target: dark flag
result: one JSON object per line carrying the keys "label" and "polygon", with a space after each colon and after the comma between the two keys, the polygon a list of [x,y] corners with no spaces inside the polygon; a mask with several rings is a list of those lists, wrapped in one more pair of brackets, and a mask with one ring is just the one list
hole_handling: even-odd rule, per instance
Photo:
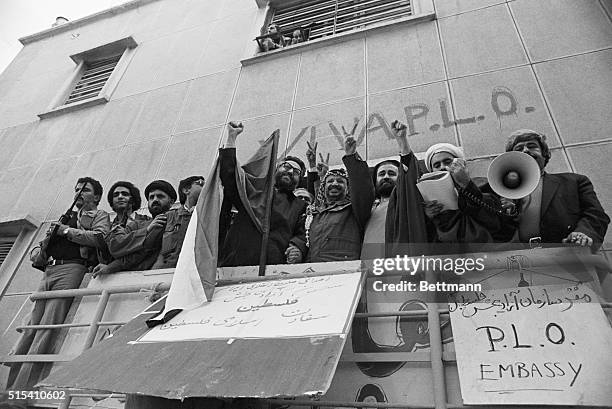
{"label": "dark flag", "polygon": [[398,255],[418,256],[426,253],[428,246],[428,226],[422,205],[423,199],[416,185],[419,175],[418,161],[413,152],[401,158],[403,165],[398,168],[399,173],[396,186],[391,195],[389,202],[386,220],[385,236],[386,248],[386,257],[394,257]]}
{"label": "dark flag", "polygon": [[[207,182],[200,195],[198,202],[190,220],[164,309],[159,315],[146,322],[151,327],[166,322],[183,310],[195,308],[204,302],[212,300],[216,283],[217,265],[219,250],[219,223],[222,209],[223,191],[220,178],[220,162],[218,156]],[[247,163],[242,167],[236,164],[235,175],[240,198],[246,210],[256,227],[264,235],[264,254],[269,220],[270,202],[273,191],[273,180],[277,149],[280,131],[276,130],[260,147]],[[263,263],[265,266],[265,254]]]}

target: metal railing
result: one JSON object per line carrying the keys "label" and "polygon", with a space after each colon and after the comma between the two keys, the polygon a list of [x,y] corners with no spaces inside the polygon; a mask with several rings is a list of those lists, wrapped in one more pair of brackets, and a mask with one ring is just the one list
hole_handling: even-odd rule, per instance
{"label": "metal railing", "polygon": [[[103,316],[109,301],[110,295],[115,294],[138,293],[144,290],[154,291],[159,290],[169,290],[169,284],[156,284],[148,288],[142,285],[130,285],[96,289],[94,288],[86,288],[37,292],[33,293],[30,297],[31,301],[56,298],[69,298],[99,295],[100,297],[98,301],[91,321],[84,323],[76,323],[45,325],[25,325],[17,327],[16,330],[33,329],[31,330],[48,329],[77,328],[89,327],[88,331],[85,338],[84,346],[81,352],[85,351],[93,346],[95,341],[96,335],[100,327],[122,325],[126,323],[121,321],[102,321]],[[40,354],[38,355],[11,355],[2,357],[2,362],[67,362],[77,357],[72,355],[54,354]],[[71,402],[72,396],[109,396],[111,395],[89,394],[71,394],[67,392],[65,401],[64,399],[58,408],[64,409],[68,409]],[[112,396],[118,396],[116,393]]]}
{"label": "metal railing", "polygon": [[[354,313],[354,319],[396,317],[410,320],[427,318],[429,331],[430,351],[398,352],[343,353],[340,360],[346,362],[430,362],[433,375],[434,405],[415,405],[392,403],[370,403],[347,401],[264,399],[260,400],[272,404],[318,407],[390,408],[405,409],[451,409],[465,407],[461,405],[450,404],[446,400],[446,389],[444,369],[444,362],[456,362],[455,353],[443,351],[440,319],[440,315],[449,316],[449,310],[438,308],[434,299],[428,300],[427,311],[409,311]],[[45,325],[26,325],[15,328],[18,330],[29,329],[53,329],[89,327],[82,352],[86,351],[94,345],[99,327],[123,325],[127,323],[122,321],[102,321],[111,294],[138,293],[144,291],[164,291],[169,289],[170,285],[165,283],[159,283],[148,287],[139,284],[96,289],[92,288],[48,291],[33,293],[30,297],[31,301],[56,298],[67,298],[100,295],[91,321],[86,323],[76,323]],[[11,355],[2,357],[2,362],[68,362],[77,356],[57,354],[42,354],[40,355]],[[126,395],[115,393],[110,394],[86,393],[75,391],[66,391],[66,398],[60,404],[59,409],[69,409],[73,397],[120,398]],[[243,277],[230,280],[223,280],[223,284],[240,283],[258,279],[256,278]],[[612,303],[600,303],[603,309],[612,309]],[[318,276],[324,273],[313,273]],[[258,277],[259,280],[268,278]]]}

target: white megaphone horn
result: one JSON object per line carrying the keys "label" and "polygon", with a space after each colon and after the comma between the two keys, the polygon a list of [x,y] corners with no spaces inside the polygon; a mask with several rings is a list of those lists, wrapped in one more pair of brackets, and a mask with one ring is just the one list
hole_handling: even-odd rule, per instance
{"label": "white megaphone horn", "polygon": [[529,195],[535,190],[538,185],[540,177],[540,169],[538,163],[529,155],[522,152],[512,151],[503,154],[494,159],[489,166],[487,177],[491,189],[500,196],[510,199],[518,199],[523,198]]}

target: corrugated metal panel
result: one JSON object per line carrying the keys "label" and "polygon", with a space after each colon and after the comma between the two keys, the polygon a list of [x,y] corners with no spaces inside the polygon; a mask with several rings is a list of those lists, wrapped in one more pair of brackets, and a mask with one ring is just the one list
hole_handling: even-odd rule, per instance
{"label": "corrugated metal panel", "polygon": [[361,28],[382,21],[413,15],[411,0],[318,0],[289,7],[275,9],[272,22],[277,24],[282,31],[312,23],[316,23],[310,34],[310,40],[326,36]]}
{"label": "corrugated metal panel", "polygon": [[9,253],[15,242],[15,239],[0,239],[0,267],[4,261],[7,257]]}
{"label": "corrugated metal panel", "polygon": [[85,65],[85,70],[82,76],[66,100],[65,104],[69,104],[98,96],[100,92],[109,78],[117,64],[121,56],[120,54],[112,57],[92,62],[87,62]]}

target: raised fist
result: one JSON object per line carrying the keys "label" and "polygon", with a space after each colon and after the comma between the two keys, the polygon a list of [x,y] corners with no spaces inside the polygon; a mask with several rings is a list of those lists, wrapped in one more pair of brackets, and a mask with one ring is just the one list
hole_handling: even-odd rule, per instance
{"label": "raised fist", "polygon": [[237,137],[240,133],[242,133],[244,129],[242,122],[230,122],[227,124],[228,134],[229,135],[233,137]]}
{"label": "raised fist", "polygon": [[407,126],[401,122],[397,120],[396,120],[391,123],[391,128],[394,134],[395,138],[405,138],[406,134]]}
{"label": "raised fist", "polygon": [[400,149],[400,155],[406,155],[410,153],[411,149],[408,142],[407,135],[407,126],[401,122],[396,120],[391,123],[391,127],[392,131]]}

